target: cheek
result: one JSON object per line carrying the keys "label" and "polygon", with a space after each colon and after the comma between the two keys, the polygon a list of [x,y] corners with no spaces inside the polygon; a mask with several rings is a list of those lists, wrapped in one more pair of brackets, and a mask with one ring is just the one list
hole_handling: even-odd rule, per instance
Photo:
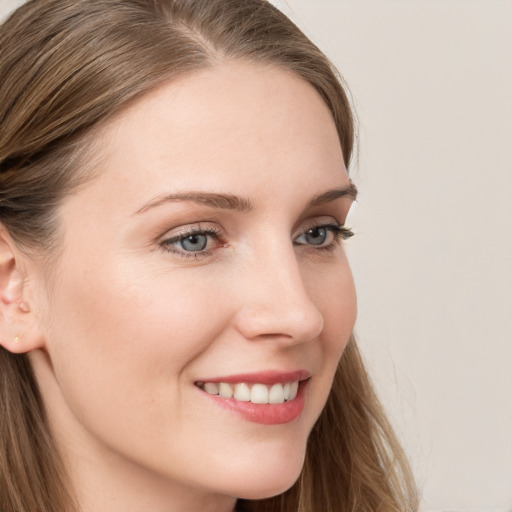
{"label": "cheek", "polygon": [[[208,286],[193,286],[193,280],[183,283],[172,273],[165,275],[138,275],[134,269],[119,269],[113,264],[110,269],[105,268],[91,276],[68,275],[63,278],[64,285],[58,290],[56,299],[52,305],[54,320],[60,323],[58,332],[67,331],[74,332],[82,338],[84,349],[97,351],[106,355],[115,352],[122,359],[137,352],[149,354],[156,349],[172,350],[180,361],[180,353],[191,355],[196,347],[188,342],[179,342],[180,337],[186,340],[199,331],[213,327],[205,321],[203,312],[215,307],[215,296],[208,292]],[[199,343],[197,350],[202,350]]]}
{"label": "cheek", "polygon": [[319,417],[328,398],[340,359],[352,334],[357,314],[356,296],[353,278],[348,262],[344,257],[323,266],[318,266],[310,272],[303,271],[303,278],[310,297],[322,314],[324,322],[324,328],[317,347],[321,353],[320,359],[321,365],[318,375],[312,382],[310,389],[311,423],[313,424]]}
{"label": "cheek", "polygon": [[344,255],[342,259],[337,265],[328,266],[319,272],[309,275],[305,279],[308,292],[322,314],[324,321],[323,342],[323,348],[325,355],[325,360],[336,365],[343,352],[355,325],[357,313],[357,302],[354,281],[347,259]]}
{"label": "cheek", "polygon": [[210,342],[223,327],[223,318],[216,308],[215,295],[206,293],[209,287],[194,287],[181,282],[174,275],[137,276],[136,272],[114,266],[104,268],[93,275],[68,272],[62,276],[62,286],[55,291],[51,308],[52,314],[48,336],[48,349],[61,390],[68,404],[77,414],[100,418],[103,413],[133,422],[133,407],[150,408],[161,398],[162,389],[169,393],[175,392],[173,404],[165,404],[169,410],[180,405],[180,382],[186,378],[189,365],[206,350]]}

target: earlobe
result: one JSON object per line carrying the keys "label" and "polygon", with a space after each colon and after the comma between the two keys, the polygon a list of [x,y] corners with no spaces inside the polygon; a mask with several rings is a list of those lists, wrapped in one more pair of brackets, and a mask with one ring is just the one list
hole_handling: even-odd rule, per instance
{"label": "earlobe", "polygon": [[26,296],[27,292],[25,285],[26,278],[22,263],[23,254],[16,246],[12,238],[4,227],[0,224],[0,346],[13,353],[22,353],[31,351],[41,346],[38,331],[29,301]]}

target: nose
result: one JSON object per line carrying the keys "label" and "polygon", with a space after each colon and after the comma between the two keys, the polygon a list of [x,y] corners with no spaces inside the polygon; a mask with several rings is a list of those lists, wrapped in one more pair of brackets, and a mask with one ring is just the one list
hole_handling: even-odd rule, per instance
{"label": "nose", "polygon": [[300,266],[291,243],[288,250],[261,250],[243,270],[237,285],[240,306],[235,316],[235,325],[245,338],[250,340],[263,339],[271,339],[287,344],[295,344],[312,340],[319,336],[323,329],[324,321],[322,313],[310,297],[302,275]]}

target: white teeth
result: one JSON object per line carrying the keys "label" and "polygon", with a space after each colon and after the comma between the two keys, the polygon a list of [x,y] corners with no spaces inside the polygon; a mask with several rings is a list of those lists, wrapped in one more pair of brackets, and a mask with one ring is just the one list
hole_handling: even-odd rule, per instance
{"label": "white teeth", "polygon": [[269,395],[268,386],[261,384],[253,384],[251,391],[251,402],[257,404],[263,404],[268,403]]}
{"label": "white teeth", "polygon": [[233,390],[232,386],[226,383],[220,383],[219,386],[219,395],[223,397],[224,398],[231,398],[233,395]]}
{"label": "white teeth", "polygon": [[290,383],[286,383],[283,387],[284,394],[284,398],[285,400],[289,400],[290,398],[290,389],[291,385]]}
{"label": "white teeth", "polygon": [[233,398],[238,401],[248,402],[250,401],[255,404],[278,404],[293,400],[297,396],[299,381],[284,383],[277,383],[271,386],[257,383],[251,386],[246,383],[230,384],[226,383],[198,382],[197,385],[209,394],[218,395],[226,399]]}
{"label": "white teeth", "polygon": [[299,385],[298,381],[294,381],[296,382],[291,383],[290,390],[290,395],[289,400],[293,400],[296,397],[298,389],[298,385]]}
{"label": "white teeth", "polygon": [[276,403],[283,403],[285,399],[284,396],[284,392],[282,384],[276,384],[271,387],[271,388],[269,392],[269,403],[273,404]]}
{"label": "white teeth", "polygon": [[233,397],[237,400],[239,401],[243,401],[247,402],[251,400],[251,390],[247,384],[243,383],[239,384],[236,384],[234,389],[234,393]]}
{"label": "white teeth", "polygon": [[211,394],[219,394],[219,386],[215,383],[205,383],[204,386],[205,391]]}

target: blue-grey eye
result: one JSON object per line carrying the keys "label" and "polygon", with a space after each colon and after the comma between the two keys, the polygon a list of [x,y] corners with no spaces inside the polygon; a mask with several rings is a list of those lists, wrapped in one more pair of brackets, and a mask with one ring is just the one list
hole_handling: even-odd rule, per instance
{"label": "blue-grey eye", "polygon": [[203,234],[195,234],[182,238],[178,242],[182,249],[186,251],[201,251],[205,249],[207,245],[208,241],[207,235]]}
{"label": "blue-grey eye", "polygon": [[315,227],[305,232],[303,236],[304,236],[305,242],[311,245],[321,245],[325,243],[330,232],[326,227]]}

